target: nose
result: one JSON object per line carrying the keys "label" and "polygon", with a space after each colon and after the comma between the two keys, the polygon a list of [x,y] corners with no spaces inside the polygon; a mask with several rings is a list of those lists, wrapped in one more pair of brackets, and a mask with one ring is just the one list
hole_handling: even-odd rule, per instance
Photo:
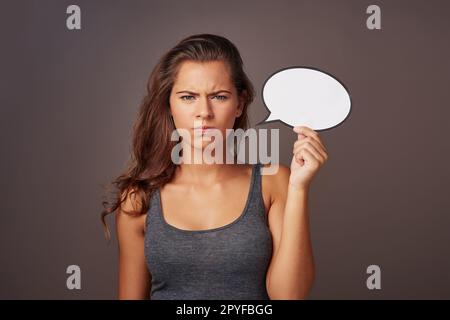
{"label": "nose", "polygon": [[212,109],[209,103],[209,101],[207,97],[203,99],[201,99],[199,100],[198,107],[196,111],[196,119],[209,119],[213,117]]}

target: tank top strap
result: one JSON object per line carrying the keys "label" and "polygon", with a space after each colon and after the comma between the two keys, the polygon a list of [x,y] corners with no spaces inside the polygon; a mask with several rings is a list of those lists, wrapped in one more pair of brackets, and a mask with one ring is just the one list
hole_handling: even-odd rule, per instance
{"label": "tank top strap", "polygon": [[253,200],[257,200],[258,197],[261,192],[261,165],[260,163],[256,163],[253,165],[252,180],[253,178],[252,185]]}
{"label": "tank top strap", "polygon": [[158,189],[156,189],[150,194],[149,199],[148,209],[146,214],[145,225],[148,226],[149,221],[152,220],[152,223],[159,223],[159,215],[160,217],[159,208]]}
{"label": "tank top strap", "polygon": [[252,181],[252,186],[250,203],[249,205],[251,214],[256,214],[266,219],[264,202],[262,192],[262,177],[261,170],[263,165],[260,162],[253,164]]}

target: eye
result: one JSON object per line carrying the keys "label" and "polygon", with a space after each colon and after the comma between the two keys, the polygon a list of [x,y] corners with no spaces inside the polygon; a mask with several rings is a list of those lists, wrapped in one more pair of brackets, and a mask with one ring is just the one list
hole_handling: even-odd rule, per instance
{"label": "eye", "polygon": [[187,101],[191,100],[193,99],[185,99],[183,98],[190,97],[194,97],[191,95],[183,95],[185,96],[181,96],[180,99]]}
{"label": "eye", "polygon": [[220,100],[225,100],[229,97],[222,95],[217,95],[214,97],[220,97],[219,101]]}

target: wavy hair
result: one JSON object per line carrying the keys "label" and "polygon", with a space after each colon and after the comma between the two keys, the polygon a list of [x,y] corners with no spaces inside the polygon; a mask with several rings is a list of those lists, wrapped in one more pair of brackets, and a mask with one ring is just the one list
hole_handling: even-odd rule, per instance
{"label": "wavy hair", "polygon": [[112,238],[105,219],[107,215],[116,211],[129,195],[136,194],[141,204],[139,211],[123,211],[128,214],[137,215],[145,214],[149,208],[149,200],[152,193],[159,188],[170,182],[174,175],[177,164],[173,163],[171,159],[171,151],[178,141],[171,141],[172,132],[176,129],[170,113],[169,97],[179,68],[184,61],[196,61],[200,62],[217,61],[225,61],[230,68],[232,80],[239,96],[243,97],[244,101],[242,113],[235,121],[233,128],[246,130],[249,125],[247,110],[254,98],[255,94],[253,86],[243,69],[243,62],[239,52],[235,45],[227,39],[221,36],[212,34],[195,34],[183,39],[161,57],[153,69],[148,79],[146,93],[139,107],[137,119],[133,126],[131,155],[126,169],[111,183],[115,189],[112,202],[103,201],[103,210],[100,215],[108,241]]}

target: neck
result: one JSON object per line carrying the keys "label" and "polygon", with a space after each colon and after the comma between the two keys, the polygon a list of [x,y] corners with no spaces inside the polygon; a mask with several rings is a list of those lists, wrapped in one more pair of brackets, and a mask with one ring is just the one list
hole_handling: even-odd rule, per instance
{"label": "neck", "polygon": [[[177,170],[177,176],[182,180],[188,181],[193,184],[207,185],[211,185],[219,181],[224,180],[225,177],[229,177],[231,171],[237,163],[237,155],[232,153],[224,146],[222,153],[223,157],[220,157],[220,161],[214,161],[215,151],[211,153],[213,159],[205,160],[204,157],[204,149],[198,149],[190,148],[191,152],[190,159],[185,159],[184,157],[189,158],[189,155],[182,154],[182,160]],[[199,157],[196,161],[195,159],[195,151]],[[231,160],[231,163],[226,163],[227,158]]]}

